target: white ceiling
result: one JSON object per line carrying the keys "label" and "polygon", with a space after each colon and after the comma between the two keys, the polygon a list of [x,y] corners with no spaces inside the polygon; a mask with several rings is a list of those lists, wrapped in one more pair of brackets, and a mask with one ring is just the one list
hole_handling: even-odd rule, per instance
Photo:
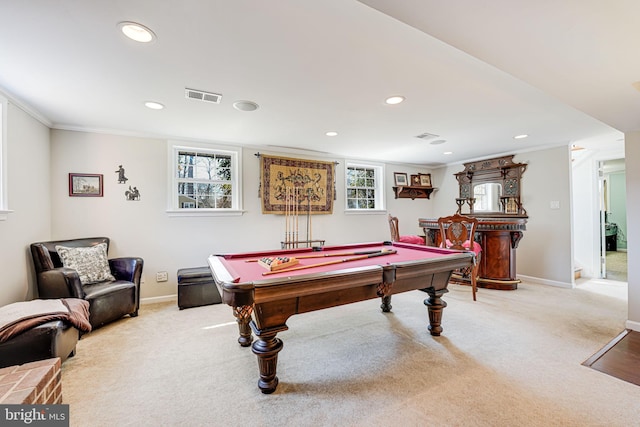
{"label": "white ceiling", "polygon": [[[130,0],[91,1],[81,0],[0,0],[0,89],[55,128],[234,143],[271,151],[306,150],[294,152],[433,166],[565,144],[620,146],[624,131],[640,130],[640,92],[631,85],[640,80],[640,56],[636,45],[640,40],[640,0],[486,0],[321,0],[184,0],[180,1]],[[118,32],[117,23],[127,20],[142,23],[158,34],[155,42],[145,45],[128,40]],[[223,94],[221,104],[203,103],[184,98],[185,87]],[[231,104],[238,100],[252,100],[261,106],[253,112],[236,111]],[[406,97],[404,104],[385,106],[384,98],[398,94]],[[151,99],[167,106],[161,111],[149,110],[142,104]],[[425,132],[438,136],[429,141],[415,138]],[[517,142],[513,136],[524,133],[531,136]],[[330,129],[340,134],[335,137],[324,136]],[[431,145],[433,139],[446,140],[445,144]]]}

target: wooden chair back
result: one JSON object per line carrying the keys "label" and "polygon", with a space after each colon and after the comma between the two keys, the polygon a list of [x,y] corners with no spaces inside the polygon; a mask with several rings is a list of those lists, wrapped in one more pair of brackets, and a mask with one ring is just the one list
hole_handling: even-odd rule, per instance
{"label": "wooden chair back", "polygon": [[474,237],[478,222],[477,218],[461,215],[457,213],[451,216],[438,218],[438,223],[442,242],[441,246],[446,248],[460,250],[473,250],[472,241],[475,246]]}
{"label": "wooden chair back", "polygon": [[474,237],[478,222],[477,218],[465,216],[458,213],[451,216],[438,218],[441,242],[441,247],[458,250],[471,251],[475,253],[474,262],[471,267],[460,269],[458,272],[459,275],[470,280],[472,287],[473,300],[476,302],[477,280],[480,262],[481,249],[478,243],[474,241]]}

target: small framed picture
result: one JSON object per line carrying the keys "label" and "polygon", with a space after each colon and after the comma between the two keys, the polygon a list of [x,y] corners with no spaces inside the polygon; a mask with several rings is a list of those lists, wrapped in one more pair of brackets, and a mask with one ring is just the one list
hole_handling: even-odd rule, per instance
{"label": "small framed picture", "polygon": [[410,180],[411,184],[409,185],[414,186],[421,186],[420,180],[420,176],[419,174],[413,175],[413,173],[410,177],[412,178]]}
{"label": "small framed picture", "polygon": [[402,173],[394,172],[394,177],[395,185],[398,186],[407,186],[408,184],[408,177],[407,173]]}
{"label": "small framed picture", "polygon": [[431,175],[429,174],[420,174],[419,176],[420,180],[420,184],[421,186],[430,187],[432,186],[431,177]]}
{"label": "small framed picture", "polygon": [[69,196],[78,197],[103,197],[103,174],[91,174],[69,173]]}

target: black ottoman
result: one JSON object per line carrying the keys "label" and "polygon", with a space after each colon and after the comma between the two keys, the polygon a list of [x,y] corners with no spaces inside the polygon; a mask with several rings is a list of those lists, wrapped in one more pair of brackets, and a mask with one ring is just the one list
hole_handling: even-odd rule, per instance
{"label": "black ottoman", "polygon": [[79,336],[79,331],[71,325],[61,320],[54,320],[32,328],[23,332],[0,344],[0,368],[16,365],[21,365],[30,362],[59,357],[63,363],[67,357],[75,355],[75,349]]}
{"label": "black ottoman", "polygon": [[222,303],[221,298],[210,271],[209,267],[200,267],[196,268],[187,268],[179,269],[177,273],[178,283],[178,305],[181,310],[187,308]]}

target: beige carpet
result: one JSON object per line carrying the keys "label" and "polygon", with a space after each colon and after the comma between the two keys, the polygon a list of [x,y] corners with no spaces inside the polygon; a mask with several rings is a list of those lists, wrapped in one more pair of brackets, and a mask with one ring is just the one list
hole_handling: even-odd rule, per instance
{"label": "beige carpet", "polygon": [[626,283],[602,281],[587,282],[572,290],[522,283],[517,291],[479,290],[475,304],[468,287],[452,284],[443,318],[444,334],[434,338],[426,331],[427,313],[422,301],[427,294],[417,291],[393,296],[393,313],[381,314],[378,299],[291,317],[288,331],[279,334],[285,343],[278,362],[280,385],[273,395],[263,395],[257,388],[258,371],[255,354],[237,344],[237,329],[228,306],[218,305],[179,310],[175,304],[144,305],[138,318],[126,318],[83,337],[77,348],[77,355],[63,364],[63,400],[70,405],[72,426],[469,426],[640,426],[640,387],[580,365],[624,329],[626,314]]}
{"label": "beige carpet", "polygon": [[627,281],[627,252],[619,251],[606,251],[606,273],[607,279],[621,281]]}

